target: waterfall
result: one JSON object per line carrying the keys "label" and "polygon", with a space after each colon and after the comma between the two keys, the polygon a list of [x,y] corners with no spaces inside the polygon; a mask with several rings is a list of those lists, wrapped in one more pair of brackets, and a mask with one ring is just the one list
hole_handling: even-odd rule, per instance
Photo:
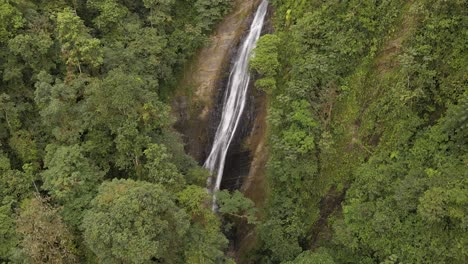
{"label": "waterfall", "polygon": [[[253,21],[250,27],[249,33],[241,45],[231,70],[228,83],[223,102],[223,106],[221,120],[216,132],[212,148],[208,157],[205,162],[204,167],[210,170],[211,176],[208,183],[214,193],[220,189],[227,152],[236,131],[246,103],[246,99],[250,78],[248,64],[251,52],[254,48],[260,36],[267,10],[268,4],[268,0],[263,0],[257,10]],[[215,198],[213,204],[213,209],[216,209]],[[213,178],[217,179],[213,186]]]}

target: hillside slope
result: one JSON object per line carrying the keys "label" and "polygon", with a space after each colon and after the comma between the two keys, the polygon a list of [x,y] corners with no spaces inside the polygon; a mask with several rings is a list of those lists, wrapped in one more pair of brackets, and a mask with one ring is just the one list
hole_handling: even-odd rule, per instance
{"label": "hillside slope", "polygon": [[268,141],[269,157],[266,167],[268,191],[264,208],[264,218],[258,226],[259,242],[256,249],[247,254],[247,263],[356,263],[465,263],[468,256],[466,249],[468,241],[466,220],[468,204],[467,176],[467,74],[468,48],[466,1],[405,1],[299,1],[277,0],[272,3],[276,9],[275,22],[276,32],[261,39],[252,62],[253,70],[261,76],[255,86],[268,94]]}

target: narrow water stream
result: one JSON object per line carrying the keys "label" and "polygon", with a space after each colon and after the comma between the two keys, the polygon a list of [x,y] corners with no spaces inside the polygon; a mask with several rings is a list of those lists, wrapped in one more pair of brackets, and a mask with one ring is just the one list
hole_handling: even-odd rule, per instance
{"label": "narrow water stream", "polygon": [[[248,66],[250,55],[256,44],[260,36],[267,11],[268,5],[268,0],[263,0],[257,10],[251,25],[247,36],[243,41],[238,52],[234,63],[231,69],[228,83],[223,102],[223,106],[221,120],[216,132],[212,148],[208,157],[205,162],[204,167],[210,170],[211,174],[208,184],[213,194],[220,189],[227,153],[238,126],[246,104],[247,94],[250,78]],[[217,209],[214,197],[213,206],[213,210]]]}

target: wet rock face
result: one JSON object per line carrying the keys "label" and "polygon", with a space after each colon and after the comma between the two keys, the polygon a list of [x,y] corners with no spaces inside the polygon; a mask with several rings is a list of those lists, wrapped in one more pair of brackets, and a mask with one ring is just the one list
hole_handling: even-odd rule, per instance
{"label": "wet rock face", "polygon": [[173,113],[177,120],[175,127],[183,136],[185,143],[187,152],[198,161],[202,163],[207,156],[210,150],[212,138],[219,122],[217,102],[224,91],[224,82],[229,77],[230,61],[234,56],[241,39],[249,25],[251,14],[253,13],[259,2],[258,0],[236,0],[233,10],[220,24],[214,34],[210,39],[210,44],[201,50],[191,63],[187,65],[181,82],[178,89],[178,94],[172,102]]}
{"label": "wet rock face", "polygon": [[[244,110],[240,118],[238,126],[230,145],[226,157],[221,185],[221,189],[226,189],[230,190],[241,189],[243,183],[243,179],[248,175],[252,158],[250,143],[247,139],[252,131],[253,124],[257,113],[256,109],[257,103],[257,98],[259,94],[255,89],[254,84],[256,79],[255,76],[251,76],[249,86],[247,90],[246,103]],[[217,130],[217,126],[220,122],[223,106],[227,91],[229,82],[229,75],[224,78],[222,86],[224,91],[218,94],[217,101],[210,123],[216,125],[210,127],[210,141],[213,142]],[[231,57],[230,69],[231,71],[235,64],[240,51],[239,45]],[[252,32],[246,31],[241,39],[244,44],[245,38]],[[247,24],[252,24],[254,18],[253,13]],[[207,144],[207,151],[211,150],[211,144]],[[264,25],[262,28],[265,29],[265,24],[269,24],[268,20]],[[268,31],[262,30],[263,35]]]}
{"label": "wet rock face", "polygon": [[223,174],[223,178],[221,186],[221,189],[235,190],[240,189],[243,183],[243,179],[248,175],[252,157],[250,149],[245,139],[247,138],[252,130],[253,123],[256,114],[255,93],[253,85],[254,80],[251,80],[249,87],[247,100],[245,109],[241,117],[240,123],[229,148],[226,158],[226,162]]}
{"label": "wet rock face", "polygon": [[[263,197],[263,179],[259,180],[258,177],[263,177],[263,172],[266,161],[264,147],[266,126],[265,121],[266,116],[265,93],[255,90],[254,84],[257,76],[251,76],[246,106],[237,131],[231,144],[227,154],[221,189],[235,190],[239,189],[243,192],[257,204],[261,204]],[[269,8],[262,31],[262,35],[274,32],[272,20],[270,19],[273,14],[272,8]],[[222,108],[222,95],[218,100],[217,106]],[[252,186],[251,182],[261,183],[261,186]],[[250,193],[260,193],[259,197],[253,197]],[[217,109],[216,113],[221,113],[221,109]],[[214,127],[213,135],[215,132],[217,127]],[[219,122],[219,115],[216,120]],[[225,79],[226,84],[229,79]],[[252,164],[256,166],[252,169]]]}
{"label": "wet rock face", "polygon": [[[224,95],[229,78],[230,69],[234,62],[241,40],[248,34],[247,30],[252,21],[255,10],[260,2],[259,0],[238,0],[234,10],[219,26],[215,35],[211,37],[211,45],[201,50],[195,60],[188,66],[181,84],[182,88],[190,92],[176,97],[173,102],[173,112],[177,119],[175,127],[183,136],[185,143],[186,151],[202,165],[209,154],[216,131],[221,118]],[[251,146],[247,139],[252,131],[254,121],[258,111],[256,104],[258,93],[254,89],[253,84],[255,79],[252,75],[248,99],[239,125],[226,157],[226,163],[223,175],[222,189],[241,189],[244,177],[248,176],[253,157],[251,150],[255,150],[256,146]],[[261,34],[272,33],[272,23],[268,18]],[[271,8],[266,16],[271,17]]]}
{"label": "wet rock face", "polygon": [[[186,145],[186,151],[202,165],[209,154],[216,131],[221,118],[224,93],[228,82],[230,69],[241,41],[246,34],[246,30],[249,26],[253,18],[253,14],[260,1],[256,0],[238,0],[236,7],[232,14],[223,21],[213,37],[211,46],[203,49],[188,67],[182,82],[183,89],[189,91],[175,98],[173,105],[174,113],[178,120],[175,127],[183,134]],[[255,90],[253,86],[256,76],[252,76],[248,94],[248,99],[236,133],[227,154],[221,188],[230,190],[239,189],[248,197],[253,200],[257,207],[261,207],[265,199],[265,187],[264,172],[267,159],[266,140],[266,96],[261,92]],[[240,223],[233,230],[229,236],[233,255],[239,262],[255,243],[255,237],[251,228],[246,223]],[[273,33],[273,26],[270,18],[273,12],[271,7],[268,12],[262,34]]]}

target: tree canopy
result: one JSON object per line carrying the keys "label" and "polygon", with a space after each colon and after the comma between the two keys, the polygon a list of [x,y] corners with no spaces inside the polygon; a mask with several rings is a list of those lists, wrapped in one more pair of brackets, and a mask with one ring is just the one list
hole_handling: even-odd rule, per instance
{"label": "tree canopy", "polygon": [[[226,260],[223,253],[228,243],[222,232],[221,223],[211,211],[205,209],[204,214],[209,223],[190,216],[191,209],[178,200],[179,193],[200,193],[193,184],[204,186],[208,173],[184,152],[182,140],[172,127],[173,121],[169,101],[175,90],[176,82],[185,64],[206,42],[215,25],[231,8],[231,0],[139,0],[34,1],[0,0],[0,263],[53,263],[157,263],[163,261],[174,263],[185,263],[191,259],[216,263]],[[208,207],[204,199],[199,198],[200,207]]]}
{"label": "tree canopy", "polygon": [[267,94],[268,132],[267,194],[264,216],[257,229],[260,243],[250,254],[252,261],[260,263],[465,263],[468,255],[465,249],[468,242],[466,220],[468,204],[467,176],[466,85],[467,50],[465,1],[299,1],[277,0],[271,2],[276,10],[273,19],[275,32],[260,39],[251,62],[252,72],[260,76],[254,86]]}
{"label": "tree canopy", "polygon": [[[236,263],[300,264],[305,263],[466,263],[468,258],[468,125],[467,63],[468,55],[467,4],[465,0],[385,0],[373,1],[271,0],[266,31],[257,44],[250,61],[255,99],[251,102],[265,102],[250,108],[265,107],[267,125],[255,127],[253,138],[239,143],[246,148],[260,136],[265,136],[266,167],[255,164],[264,192],[257,204],[246,198],[240,190],[218,192],[218,212],[211,211],[212,195],[205,189],[209,172],[185,152],[182,136],[174,130],[175,117],[172,101],[180,92],[178,85],[199,49],[207,44],[215,27],[239,1],[223,0],[0,0],[0,263]],[[239,10],[228,18],[246,18],[247,12]]]}
{"label": "tree canopy", "polygon": [[170,194],[160,185],[130,180],[115,180],[111,182],[105,182],[100,186],[97,196],[93,199],[90,210],[85,213],[83,221],[84,237],[85,242],[103,263],[146,263],[152,260],[171,263],[176,262],[178,254],[174,253],[179,250],[182,244],[182,240],[189,227],[189,217],[184,211],[177,207]]}

